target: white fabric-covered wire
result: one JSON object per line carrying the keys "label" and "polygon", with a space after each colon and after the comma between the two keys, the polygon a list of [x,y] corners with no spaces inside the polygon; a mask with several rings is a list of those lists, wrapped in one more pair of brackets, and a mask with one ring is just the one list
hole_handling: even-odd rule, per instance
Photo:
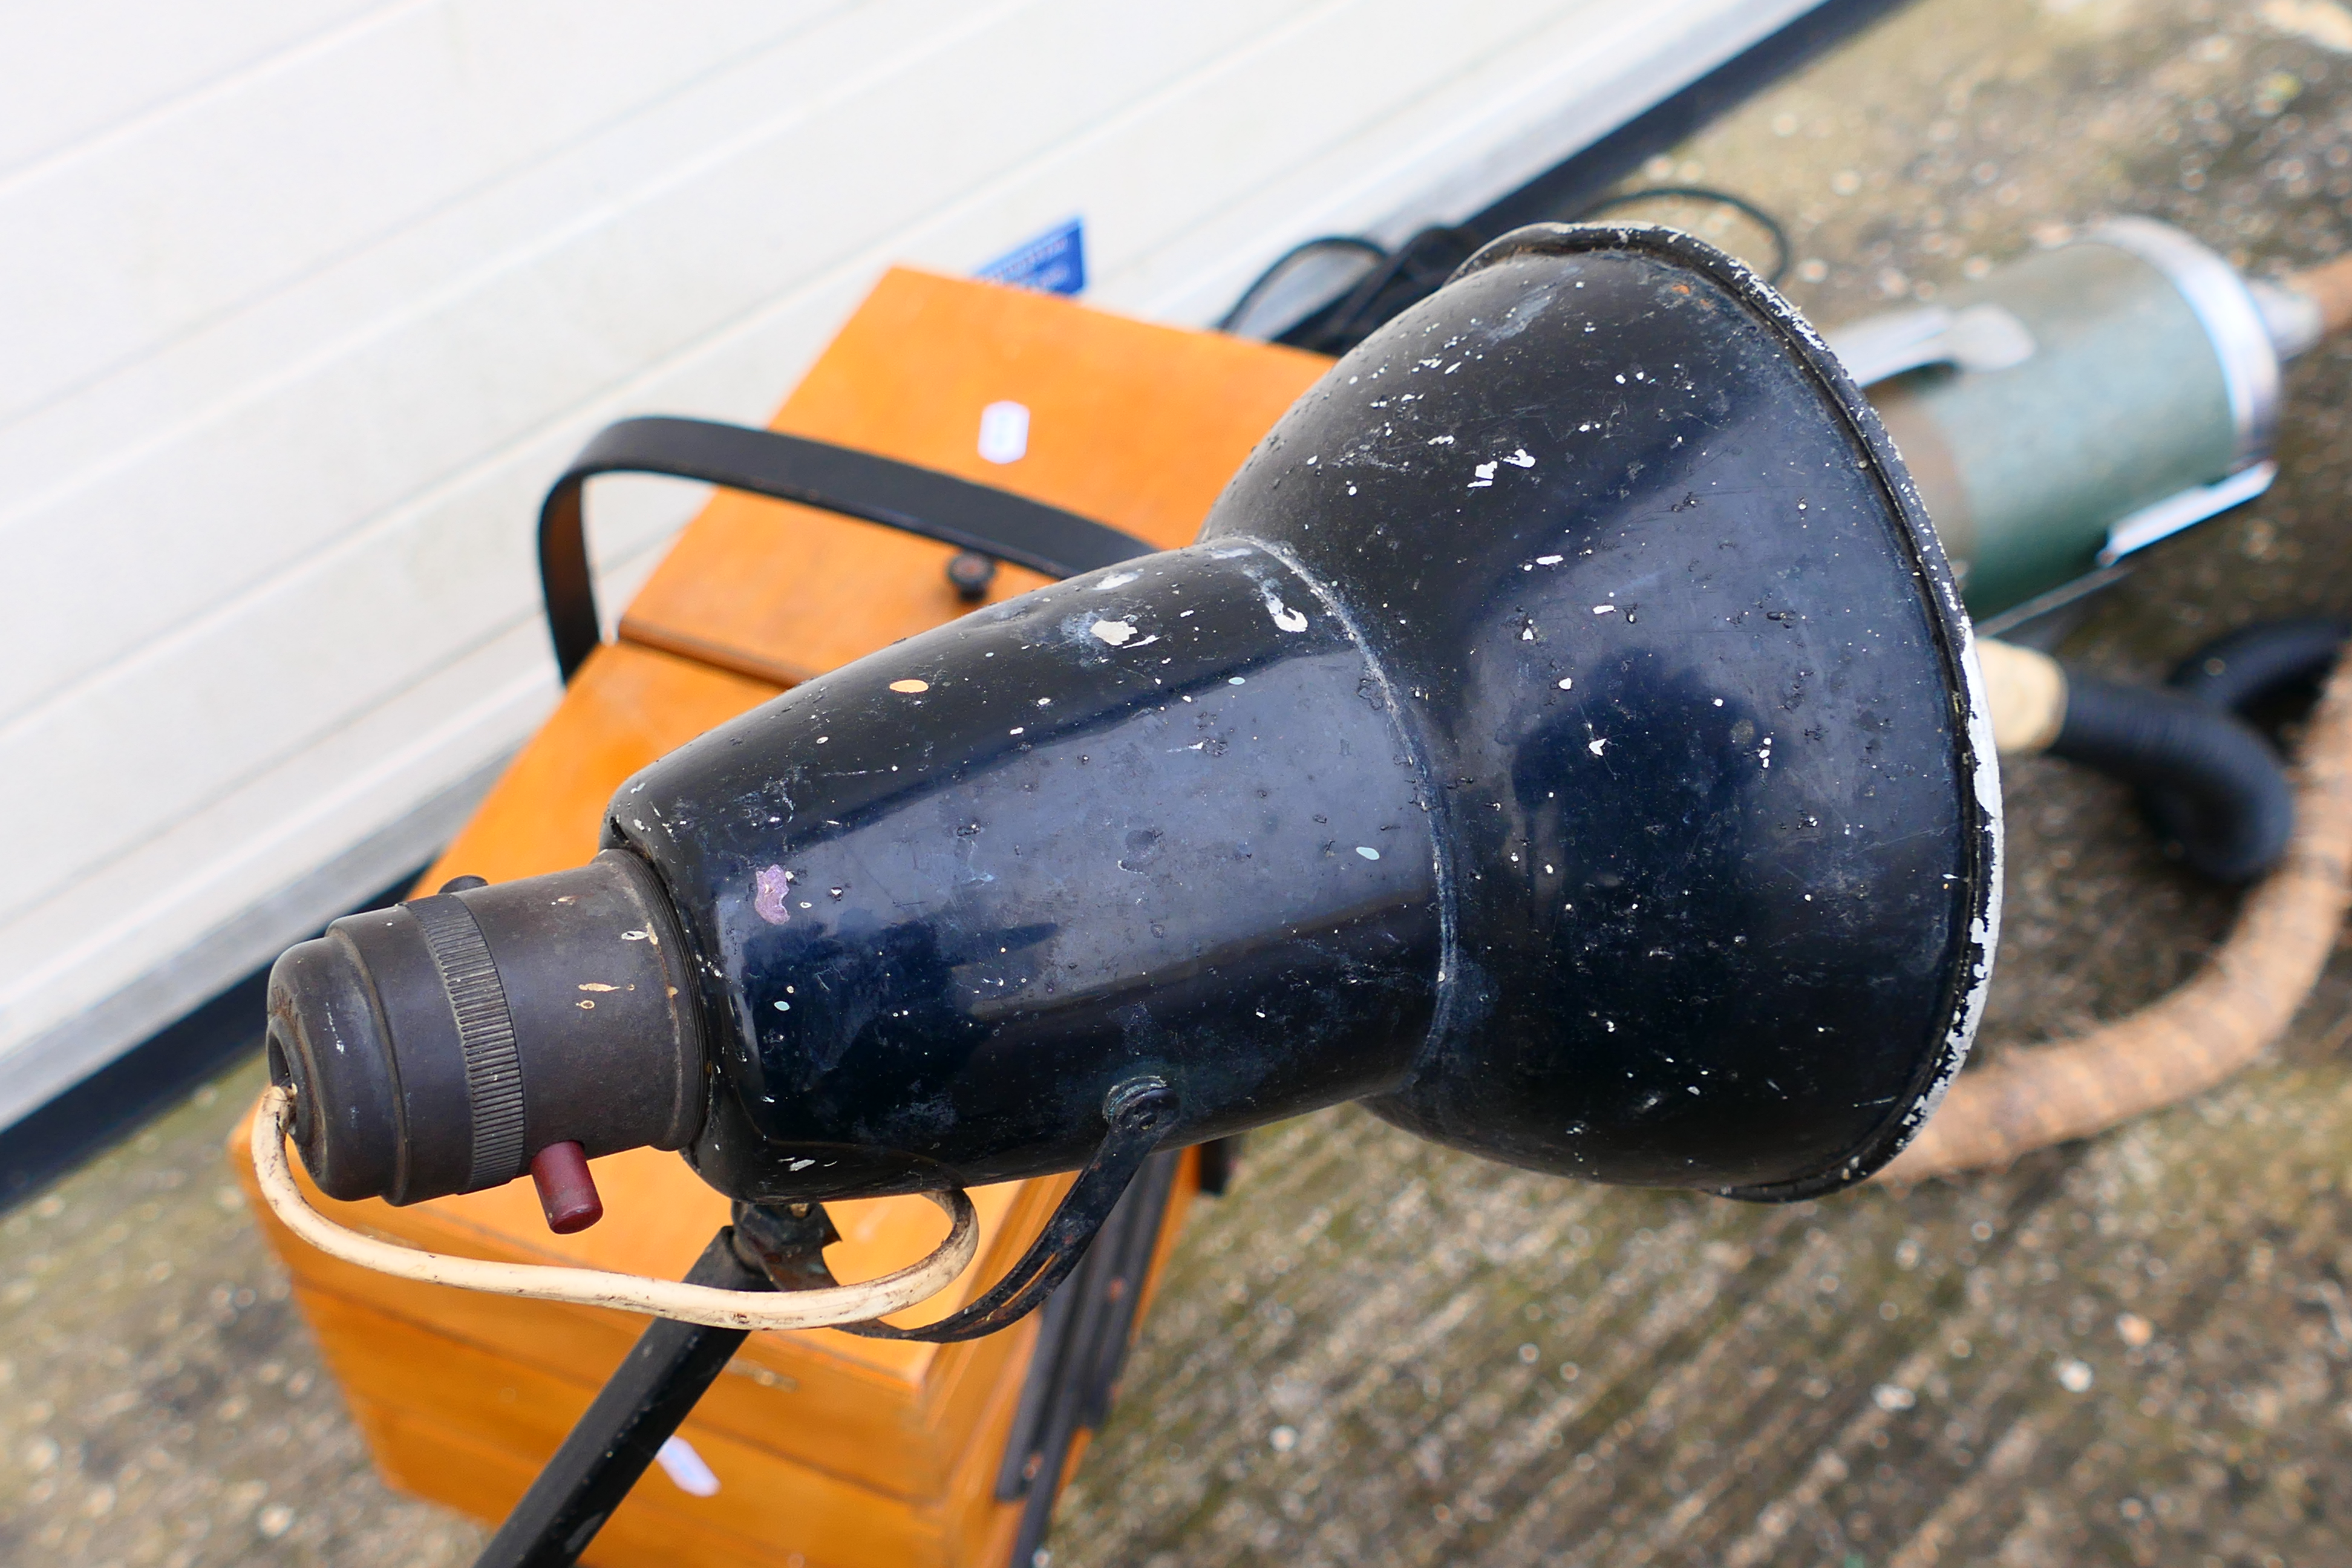
{"label": "white fabric-covered wire", "polygon": [[740,1291],[593,1269],[494,1262],[425,1252],[371,1237],[340,1225],[311,1207],[292,1175],[284,1144],[293,1109],[291,1089],[274,1085],[265,1095],[254,1121],[250,1149],[261,1191],[275,1215],[307,1243],[341,1260],[399,1278],[497,1294],[635,1311],[714,1327],[751,1330],[803,1330],[869,1321],[914,1306],[950,1285],[978,1255],[979,1232],[975,1212],[962,1190],[926,1193],[950,1218],[950,1234],[930,1256],[903,1269],[859,1284],[788,1292]]}

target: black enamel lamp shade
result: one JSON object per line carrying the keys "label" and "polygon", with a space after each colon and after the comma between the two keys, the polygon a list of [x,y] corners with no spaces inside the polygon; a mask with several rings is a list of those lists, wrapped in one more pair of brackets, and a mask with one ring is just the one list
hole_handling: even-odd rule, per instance
{"label": "black enamel lamp shade", "polygon": [[[500,982],[521,1082],[517,1156],[551,1142],[677,1147],[721,1191],[763,1203],[975,1184],[1081,1166],[1103,1140],[1106,1099],[1141,1080],[1165,1086],[1170,1147],[1351,1099],[1433,1140],[1560,1175],[1783,1199],[1853,1184],[1894,1156],[1958,1067],[1972,1032],[1998,923],[1999,795],[1963,616],[1927,520],[1868,408],[1804,322],[1736,262],[1664,229],[1542,226],[1507,237],[1333,367],[1252,454],[1191,546],[1078,576],[963,617],[804,684],[656,763],[615,795],[599,861],[577,871],[457,893]],[[304,1156],[331,1192],[424,1197],[516,1174],[479,1143],[446,984],[423,953],[438,908],[306,943],[282,963],[272,1010],[281,1074],[305,1085]],[[648,999],[629,1034],[588,1042],[566,986],[583,963]]]}

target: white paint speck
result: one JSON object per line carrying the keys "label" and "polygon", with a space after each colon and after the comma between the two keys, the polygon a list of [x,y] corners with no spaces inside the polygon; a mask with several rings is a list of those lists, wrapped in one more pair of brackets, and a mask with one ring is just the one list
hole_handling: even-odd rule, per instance
{"label": "white paint speck", "polygon": [[986,405],[982,411],[977,449],[983,460],[1003,466],[1018,461],[1025,456],[1029,436],[1031,413],[1024,405],[1013,401],[999,401]]}
{"label": "white paint speck", "polygon": [[1474,470],[1474,479],[1467,488],[1483,488],[1491,487],[1498,467],[1497,463],[1489,461],[1476,465]]}
{"label": "white paint speck", "polygon": [[1539,565],[1551,566],[1559,564],[1565,559],[1561,554],[1549,554],[1536,558],[1535,563]]}
{"label": "white paint speck", "polygon": [[1115,647],[1123,646],[1136,636],[1138,628],[1132,619],[1098,619],[1089,628],[1092,636],[1101,642]]}
{"label": "white paint speck", "polygon": [[1557,684],[1558,689],[1563,690],[1572,689],[1573,682],[1571,678],[1562,678]]}
{"label": "white paint speck", "polygon": [[1595,736],[1588,741],[1588,749],[1590,753],[1597,757],[1603,755],[1606,746],[1609,742],[1606,738]]}
{"label": "white paint speck", "polygon": [[1139,580],[1141,574],[1137,572],[1124,571],[1112,574],[1094,584],[1094,591],[1107,591],[1126,585]]}
{"label": "white paint speck", "polygon": [[1596,616],[1602,616],[1615,613],[1617,606],[1608,604],[1592,605],[1591,613]]}
{"label": "white paint speck", "polygon": [[1275,590],[1270,586],[1264,589],[1263,599],[1275,625],[1282,631],[1291,633],[1305,631],[1308,623],[1305,613],[1287,608]]}
{"label": "white paint speck", "polygon": [[1376,861],[1381,858],[1380,851],[1373,847],[1366,846],[1358,846],[1355,852],[1360,857],[1368,860]]}
{"label": "white paint speck", "polygon": [[1228,679],[1228,685],[1239,686],[1245,683],[1245,678],[1236,676]]}
{"label": "white paint speck", "polygon": [[774,1009],[780,1012],[790,1012],[790,1003],[784,1000],[779,999],[773,1003]]}
{"label": "white paint speck", "polygon": [[1530,468],[1536,465],[1536,459],[1521,447],[1500,461],[1524,468]]}
{"label": "white paint speck", "polygon": [[1454,445],[1455,437],[1450,435],[1444,435],[1430,438],[1427,444],[1433,446]]}
{"label": "white paint speck", "polygon": [[[719,1479],[685,1437],[673,1435],[663,1442],[655,1457],[666,1475],[681,1491],[695,1497],[713,1497],[720,1489]],[[794,1165],[794,1170],[814,1162],[803,1160]]]}
{"label": "white paint speck", "polygon": [[1018,736],[1025,733],[1025,727],[1013,727],[1007,732],[1013,736]]}

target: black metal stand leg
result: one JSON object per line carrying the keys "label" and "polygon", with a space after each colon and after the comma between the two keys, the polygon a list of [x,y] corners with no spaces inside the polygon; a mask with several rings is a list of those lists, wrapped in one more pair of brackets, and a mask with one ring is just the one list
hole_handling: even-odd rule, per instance
{"label": "black metal stand leg", "polygon": [[1096,1427],[1104,1419],[1125,1354],[1181,1155],[1155,1154],[1120,1200],[1083,1262],[1048,1303],[1028,1384],[1024,1389],[997,1488],[999,1500],[1024,1501],[1008,1568],[1032,1568],[1047,1532],[1068,1454],[1079,1430]]}
{"label": "black metal stand leg", "polygon": [[[748,1332],[658,1320],[650,1325],[479,1557],[476,1568],[565,1568],[573,1563],[730,1359]],[[733,1249],[731,1227],[722,1228],[686,1277],[690,1283],[742,1290],[773,1289],[764,1273],[741,1262]]]}

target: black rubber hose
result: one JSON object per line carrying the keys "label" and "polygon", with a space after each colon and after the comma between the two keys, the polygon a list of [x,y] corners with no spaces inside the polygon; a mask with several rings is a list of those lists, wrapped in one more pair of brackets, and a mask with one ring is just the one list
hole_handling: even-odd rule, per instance
{"label": "black rubber hose", "polygon": [[2269,868],[2283,852],[2294,828],[2294,796],[2284,768],[2267,740],[2242,719],[2172,690],[2119,684],[2068,670],[2066,718],[2050,752],[2140,787],[2142,805],[2169,852],[2203,875],[2227,882],[2249,881]]}
{"label": "black rubber hose", "polygon": [[2292,685],[2307,685],[2315,696],[2352,628],[2352,623],[2334,618],[2316,617],[2263,623],[2224,636],[2190,655],[2170,674],[2169,686],[2207,707],[2244,714],[2252,706]]}

